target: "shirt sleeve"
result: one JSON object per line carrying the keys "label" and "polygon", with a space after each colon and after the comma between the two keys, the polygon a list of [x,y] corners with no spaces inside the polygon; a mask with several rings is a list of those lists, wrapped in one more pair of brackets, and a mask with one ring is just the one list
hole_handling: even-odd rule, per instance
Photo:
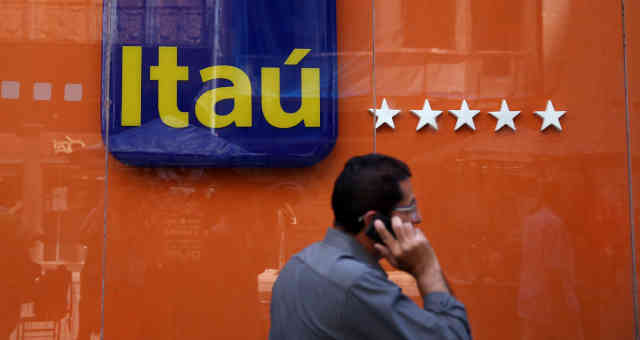
{"label": "shirt sleeve", "polygon": [[387,279],[383,273],[375,271],[368,271],[355,281],[348,291],[345,316],[350,331],[356,338],[371,339],[444,339],[466,340],[471,338],[471,332],[464,305],[449,294],[440,292],[428,294],[424,299],[424,310],[406,296],[397,285]]}

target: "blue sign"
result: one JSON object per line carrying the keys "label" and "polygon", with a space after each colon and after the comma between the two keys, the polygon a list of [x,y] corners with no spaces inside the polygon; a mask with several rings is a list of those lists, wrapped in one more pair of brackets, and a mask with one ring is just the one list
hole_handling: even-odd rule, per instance
{"label": "blue sign", "polygon": [[119,160],[127,164],[143,166],[281,167],[300,167],[315,164],[331,152],[337,137],[337,83],[336,0],[120,0],[105,2],[105,19],[103,65],[103,100],[102,133],[109,150]]}

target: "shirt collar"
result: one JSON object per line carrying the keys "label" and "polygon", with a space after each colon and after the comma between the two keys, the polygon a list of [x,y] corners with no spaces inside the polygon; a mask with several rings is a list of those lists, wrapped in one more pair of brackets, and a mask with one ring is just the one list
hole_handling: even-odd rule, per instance
{"label": "shirt collar", "polygon": [[344,251],[356,259],[366,263],[384,272],[377,259],[364,248],[355,238],[355,237],[333,227],[329,227],[324,240],[323,243],[330,246]]}

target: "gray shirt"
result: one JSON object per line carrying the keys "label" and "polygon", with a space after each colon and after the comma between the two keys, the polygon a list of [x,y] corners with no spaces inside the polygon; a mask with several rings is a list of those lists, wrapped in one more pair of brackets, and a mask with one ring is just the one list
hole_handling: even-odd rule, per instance
{"label": "gray shirt", "polygon": [[329,228],[324,241],[313,244],[291,258],[282,270],[274,285],[272,295],[270,340],[293,340],[334,339],[339,340],[362,339],[472,339],[464,306],[448,293],[432,293],[424,297],[424,310],[403,294],[400,288],[388,279],[386,274],[372,255],[351,236],[334,228]]}

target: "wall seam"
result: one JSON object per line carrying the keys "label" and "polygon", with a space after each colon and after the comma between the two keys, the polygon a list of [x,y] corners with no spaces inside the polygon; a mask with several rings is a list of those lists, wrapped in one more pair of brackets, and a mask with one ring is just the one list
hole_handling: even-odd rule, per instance
{"label": "wall seam", "polygon": [[371,37],[372,45],[371,43],[372,58],[371,63],[372,61],[372,78],[371,82],[373,98],[373,108],[374,112],[373,117],[373,153],[377,153],[377,131],[376,127],[377,115],[374,113],[377,108],[376,83],[376,44],[375,30],[376,20],[375,4],[375,0],[371,0],[371,14],[372,12],[371,21]]}
{"label": "wall seam", "polygon": [[[112,33],[111,23],[115,20],[115,13],[113,12],[117,6],[117,0],[105,0],[103,7],[103,21],[102,25],[103,31],[102,51],[101,55],[103,60],[101,84],[102,89],[101,110],[102,125],[104,130],[105,156],[105,168],[103,202],[103,228],[101,274],[101,290],[102,288],[100,314],[101,312],[100,339],[104,340],[105,328],[105,307],[107,264],[107,242],[108,220],[108,193],[109,171],[109,145],[110,109],[111,105],[109,91],[109,80],[111,60],[111,54],[110,52]],[[106,31],[106,39],[104,33]]]}
{"label": "wall seam", "polygon": [[634,201],[633,192],[632,169],[631,144],[630,109],[630,101],[628,71],[628,53],[627,44],[626,25],[625,0],[621,0],[622,26],[623,65],[624,77],[625,101],[625,112],[626,134],[627,153],[628,189],[629,211],[630,239],[631,249],[632,267],[631,271],[632,275],[632,290],[635,340],[640,339],[639,328],[638,294],[637,269],[637,264],[635,240],[635,216],[633,203]]}

